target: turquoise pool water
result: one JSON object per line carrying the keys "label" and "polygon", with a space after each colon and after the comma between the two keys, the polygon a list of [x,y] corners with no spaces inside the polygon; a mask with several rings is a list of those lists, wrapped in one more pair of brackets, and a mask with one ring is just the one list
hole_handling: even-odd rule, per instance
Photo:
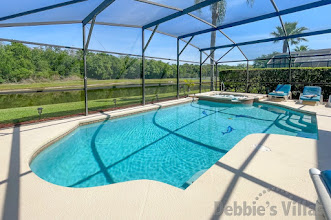
{"label": "turquoise pool water", "polygon": [[79,127],[79,128],[43,151],[32,161],[31,166],[32,171],[45,180],[58,185],[73,187],[90,187],[141,179],[146,179],[160,181],[184,189],[222,157],[245,136],[254,133],[263,133],[280,134],[317,139],[317,125],[315,116],[301,113],[270,105],[256,103],[252,106],[225,104],[203,101],[199,101],[116,119],[109,118],[102,122]]}

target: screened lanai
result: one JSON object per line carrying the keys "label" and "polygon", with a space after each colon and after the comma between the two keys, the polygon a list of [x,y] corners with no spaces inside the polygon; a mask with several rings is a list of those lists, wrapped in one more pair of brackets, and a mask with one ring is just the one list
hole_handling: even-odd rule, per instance
{"label": "screened lanai", "polygon": [[[98,111],[115,107],[146,104],[164,99],[175,99],[191,94],[220,89],[220,82],[224,83],[227,90],[235,91],[265,93],[274,88],[280,82],[292,83],[298,92],[305,85],[323,85],[324,96],[329,97],[331,89],[329,70],[297,70],[291,59],[301,59],[296,50],[330,49],[331,25],[329,21],[331,6],[331,0],[301,0],[297,1],[275,0],[148,0],[56,0],[45,1],[39,0],[13,0],[0,7],[0,38],[3,48],[19,44],[32,51],[26,56],[35,63],[32,74],[28,64],[15,60],[18,69],[10,79],[7,70],[3,70],[0,76],[0,98],[3,102],[0,110],[22,107],[29,108],[29,114],[18,112],[16,118],[3,119],[1,123],[17,122],[36,119],[37,115],[36,107],[43,107],[45,117],[61,116],[79,113],[87,115],[91,111]],[[269,77],[269,73],[255,71],[266,67],[271,57],[275,59],[288,60],[287,65],[277,72],[275,77]],[[42,72],[44,62],[34,61],[36,57],[52,56],[50,52],[45,55],[39,51],[50,51],[61,55]],[[317,56],[330,56],[329,50],[322,50],[327,52]],[[48,105],[59,105],[48,112]],[[15,54],[15,48],[6,48]],[[70,56],[66,61],[60,56]],[[308,76],[303,80],[301,73]],[[59,104],[67,103],[66,108]],[[276,54],[283,54],[279,59]]]}

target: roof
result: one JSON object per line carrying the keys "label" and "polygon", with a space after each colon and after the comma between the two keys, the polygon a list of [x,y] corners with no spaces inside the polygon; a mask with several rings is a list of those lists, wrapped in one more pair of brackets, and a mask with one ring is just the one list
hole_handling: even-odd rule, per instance
{"label": "roof", "polygon": [[[292,62],[295,63],[299,63],[318,62],[326,62],[331,61],[331,48],[327,49],[311,50],[305,51],[291,52]],[[268,65],[272,65],[274,63],[280,63],[276,61],[278,60],[276,59],[284,59],[289,57],[288,53],[282,53],[274,55],[270,60],[269,59]]]}

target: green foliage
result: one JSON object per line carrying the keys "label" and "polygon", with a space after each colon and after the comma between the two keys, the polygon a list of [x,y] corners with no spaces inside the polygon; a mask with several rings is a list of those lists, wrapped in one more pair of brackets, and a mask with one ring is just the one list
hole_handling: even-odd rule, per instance
{"label": "green foliage", "polygon": [[[284,33],[284,31],[282,27],[281,26],[277,26],[275,31],[274,31],[270,34],[275,37],[280,37],[288,35],[295,35],[300,34],[309,29],[305,27],[298,27],[298,22],[286,22],[285,21],[284,26],[286,33]],[[308,41],[306,38],[298,37],[297,38],[293,38],[282,40],[283,42],[283,53],[286,53],[288,48],[288,44],[292,45],[296,45],[303,41]],[[273,42],[276,43],[280,40],[277,40]]]}
{"label": "green foliage", "polygon": [[2,61],[0,64],[0,83],[9,82],[20,82],[27,79],[40,80],[67,77],[73,75],[80,75],[80,58],[79,53],[68,50],[55,49],[50,47],[42,48],[34,48],[32,49],[20,43],[11,43],[13,44],[0,45],[0,58]]}
{"label": "green foliage", "polygon": [[[21,82],[25,80],[38,81],[50,81],[56,79],[64,79],[74,76],[82,78],[84,72],[82,58],[82,51],[70,50],[48,47],[30,48],[20,43],[5,44],[0,44],[0,58],[2,62],[0,62],[0,83],[6,83]],[[118,57],[104,53],[93,53],[91,52],[87,54],[87,68],[88,78],[100,80],[121,79],[139,79],[141,76],[141,59],[127,56],[122,56]],[[171,64],[156,60],[147,59],[145,66],[145,75],[146,79],[176,78],[177,72],[177,68],[175,64]],[[198,78],[199,74],[199,66],[186,63],[180,66],[181,78]]]}
{"label": "green foliage", "polygon": [[256,68],[266,68],[267,66],[267,64],[269,60],[269,58],[271,58],[276,55],[280,53],[277,52],[273,52],[273,53],[265,55],[263,55],[259,57],[255,58],[258,59],[254,61],[253,67]]}
{"label": "green foliage", "polygon": [[306,45],[299,45],[301,46],[296,46],[294,50],[297,52],[302,51],[308,51],[309,49],[310,48]]}
{"label": "green foliage", "polygon": [[241,64],[237,64],[236,66],[231,65],[219,64],[218,65],[218,70],[222,70],[235,69],[245,69],[247,68],[246,64],[240,63]]}
{"label": "green foliage", "polygon": [[194,81],[190,79],[186,79],[188,80],[184,80],[184,82],[187,87],[188,92],[190,92],[191,87],[194,87],[195,85]]}
{"label": "green foliage", "polygon": [[[291,81],[293,97],[298,98],[300,94],[303,90],[304,86],[312,85],[321,86],[324,98],[327,99],[331,93],[331,67],[326,67],[314,68],[309,67],[305,68],[291,68]],[[278,84],[289,83],[289,68],[265,68],[263,69],[249,69],[249,73],[248,92],[257,93],[264,93],[266,94],[275,89]],[[247,71],[245,70],[229,69],[227,70],[221,70],[219,73],[220,81],[224,82],[227,91],[231,91],[246,92],[246,85]]]}

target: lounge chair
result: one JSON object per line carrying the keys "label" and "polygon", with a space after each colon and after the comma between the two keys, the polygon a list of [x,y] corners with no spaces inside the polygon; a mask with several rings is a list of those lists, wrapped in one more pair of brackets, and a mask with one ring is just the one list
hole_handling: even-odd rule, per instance
{"label": "lounge chair", "polygon": [[325,218],[323,219],[331,219],[331,170],[321,171],[315,168],[313,168],[309,170],[310,175],[315,187],[318,197],[318,199],[316,203],[316,217],[321,216]]}
{"label": "lounge chair", "polygon": [[321,94],[321,87],[317,86],[305,86],[303,91],[304,92],[300,94],[300,98],[299,98],[301,103],[310,105],[314,105],[319,103],[322,104],[323,102],[323,97]]}
{"label": "lounge chair", "polygon": [[289,84],[284,84],[286,85],[280,84],[278,84],[275,90],[272,92],[268,94],[269,99],[276,98],[284,98],[285,100],[286,101],[289,97],[291,100],[292,96],[291,89],[291,85]]}

